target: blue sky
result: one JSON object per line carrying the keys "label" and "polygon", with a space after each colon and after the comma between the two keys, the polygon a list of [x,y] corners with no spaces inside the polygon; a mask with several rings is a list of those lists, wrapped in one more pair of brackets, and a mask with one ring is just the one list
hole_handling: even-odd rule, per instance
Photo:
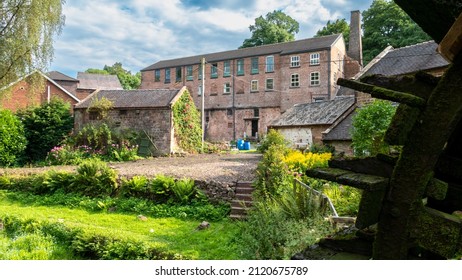
{"label": "blue sky", "polygon": [[160,60],[237,49],[251,34],[248,27],[254,23],[256,18],[276,10],[281,10],[299,22],[301,31],[296,35],[296,39],[310,38],[330,20],[345,18],[349,23],[351,10],[363,11],[369,7],[373,0],[218,0],[214,1],[200,0],[97,0],[67,0],[63,12],[66,17],[66,22],[62,32],[54,41],[55,55],[49,69],[62,72],[72,77],[76,77],[77,72],[92,68],[102,69],[106,65],[112,65],[116,62],[121,62],[125,68],[134,73]]}

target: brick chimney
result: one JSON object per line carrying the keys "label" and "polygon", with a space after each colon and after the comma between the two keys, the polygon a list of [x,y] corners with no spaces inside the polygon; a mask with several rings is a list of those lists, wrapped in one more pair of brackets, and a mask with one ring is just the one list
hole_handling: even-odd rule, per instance
{"label": "brick chimney", "polygon": [[357,11],[351,11],[350,27],[349,46],[348,50],[347,55],[354,60],[358,61],[359,65],[363,66],[362,51],[361,28],[361,14],[359,10],[355,10]]}

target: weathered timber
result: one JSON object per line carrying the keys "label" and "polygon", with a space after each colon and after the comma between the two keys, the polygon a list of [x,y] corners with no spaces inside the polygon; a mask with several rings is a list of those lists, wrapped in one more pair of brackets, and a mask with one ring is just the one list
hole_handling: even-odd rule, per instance
{"label": "weathered timber", "polygon": [[315,169],[307,170],[305,175],[312,177],[327,180],[354,187],[359,189],[372,191],[383,190],[387,188],[389,179],[384,177],[377,176],[358,173],[352,172],[346,170],[334,168],[317,168]]}
{"label": "weathered timber", "polygon": [[378,223],[383,202],[386,193],[386,189],[382,190],[376,190],[374,191],[364,190],[362,194],[357,217],[355,224],[356,228],[361,230],[377,223]]}
{"label": "weathered timber", "polygon": [[418,209],[427,186],[440,155],[446,143],[462,117],[462,80],[459,75],[462,71],[462,55],[458,55],[428,99],[427,104],[418,121],[414,125],[405,144],[390,181],[390,192],[386,195],[381,213],[374,249],[374,259],[405,259],[408,253],[410,222],[419,215]]}
{"label": "weathered timber", "polygon": [[429,182],[426,189],[425,195],[429,197],[433,198],[437,200],[444,200],[446,196],[446,194],[448,190],[448,183],[445,182],[435,178],[434,178],[429,181]]}
{"label": "weathered timber", "polygon": [[462,220],[455,216],[427,207],[423,207],[418,212],[418,216],[414,219],[410,221],[411,227],[410,234],[410,238],[416,240],[420,246],[438,254],[446,258],[453,258],[455,254],[462,251],[461,236],[462,232]]}
{"label": "weathered timber", "polygon": [[333,168],[316,168],[314,169],[309,169],[306,171],[306,175],[310,177],[322,179],[335,182],[339,176],[349,173],[349,171]]}
{"label": "weathered timber", "polygon": [[397,109],[384,136],[384,141],[390,145],[404,145],[405,142],[416,121],[417,121],[420,114],[420,110],[416,108],[411,107],[404,104],[400,104]]}
{"label": "weathered timber", "polygon": [[374,157],[369,157],[365,158],[334,158],[329,161],[329,167],[341,169],[363,174],[379,176],[384,177],[390,177],[392,173],[394,167],[393,165],[378,159]]}
{"label": "weathered timber", "polygon": [[395,91],[408,93],[421,98],[427,100],[431,94],[440,79],[424,72],[417,72],[416,74],[410,75],[397,76],[371,75],[360,78],[360,82],[384,88]]}

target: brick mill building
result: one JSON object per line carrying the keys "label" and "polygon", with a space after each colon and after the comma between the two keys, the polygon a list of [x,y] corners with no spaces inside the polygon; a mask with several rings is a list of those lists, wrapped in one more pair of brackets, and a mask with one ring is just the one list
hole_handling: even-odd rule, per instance
{"label": "brick mill building", "polygon": [[[341,77],[350,78],[360,70],[362,62],[360,32],[360,12],[355,10],[352,14],[351,24],[350,45],[347,53],[343,36],[340,34],[228,51],[160,61],[141,70],[142,76],[141,89],[178,89],[184,86],[188,88],[197,107],[201,108],[202,92],[204,94],[206,125],[205,138],[210,141],[220,141],[241,138],[245,135],[251,137],[266,134],[268,126],[283,113],[296,104],[332,100],[336,97],[338,89],[335,81]],[[205,72],[205,89],[202,89],[202,78],[201,61],[202,57],[206,59]]]}

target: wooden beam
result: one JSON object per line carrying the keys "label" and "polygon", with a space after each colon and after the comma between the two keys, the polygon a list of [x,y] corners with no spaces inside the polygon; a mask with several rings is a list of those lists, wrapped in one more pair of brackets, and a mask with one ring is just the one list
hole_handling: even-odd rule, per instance
{"label": "wooden beam", "polygon": [[462,50],[462,13],[461,13],[439,45],[437,50],[449,61],[453,61],[454,57]]}

